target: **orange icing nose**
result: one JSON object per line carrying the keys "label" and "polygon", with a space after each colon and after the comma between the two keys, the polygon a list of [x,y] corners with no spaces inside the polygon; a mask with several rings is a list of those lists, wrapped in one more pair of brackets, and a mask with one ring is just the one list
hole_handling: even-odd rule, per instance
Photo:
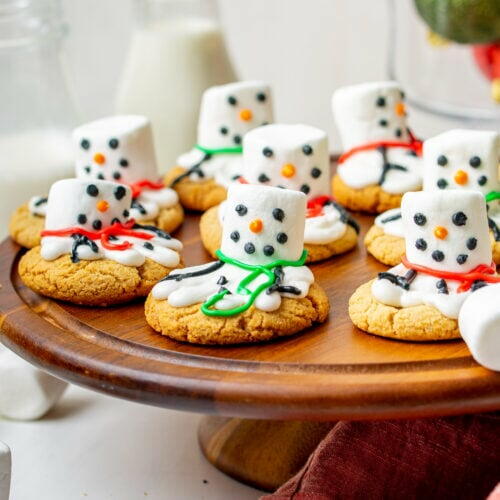
{"label": "orange icing nose", "polygon": [[296,171],[296,169],[294,165],[290,164],[286,164],[282,167],[281,171],[281,175],[287,178],[290,178],[294,176]]}
{"label": "orange icing nose", "polygon": [[254,219],[256,220],[252,220],[249,224],[249,228],[251,232],[256,233],[260,233],[263,229],[263,223],[261,219]]}
{"label": "orange icing nose", "polygon": [[434,233],[435,237],[442,240],[446,238],[448,234],[448,232],[446,228],[441,226],[438,226],[434,228]]}
{"label": "orange icing nose", "polygon": [[108,202],[104,200],[100,200],[96,205],[97,210],[98,210],[101,212],[105,212],[107,211],[109,207],[109,203]]}
{"label": "orange icing nose", "polygon": [[468,181],[468,173],[462,170],[459,170],[455,173],[454,178],[455,182],[460,185],[465,185]]}
{"label": "orange icing nose", "polygon": [[100,165],[104,164],[106,160],[105,156],[101,153],[96,153],[93,158],[94,162]]}
{"label": "orange icing nose", "polygon": [[242,109],[239,114],[241,120],[246,121],[248,121],[252,119],[253,115],[252,111],[249,109]]}
{"label": "orange icing nose", "polygon": [[405,116],[406,114],[406,108],[404,103],[402,102],[397,102],[395,106],[395,111],[396,115],[401,116]]}

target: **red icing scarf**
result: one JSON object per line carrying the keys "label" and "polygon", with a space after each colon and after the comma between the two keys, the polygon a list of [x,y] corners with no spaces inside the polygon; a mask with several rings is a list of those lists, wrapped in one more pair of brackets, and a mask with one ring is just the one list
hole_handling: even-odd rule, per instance
{"label": "red icing scarf", "polygon": [[371,142],[357,146],[343,153],[336,163],[341,164],[351,157],[359,152],[371,150],[375,150],[380,147],[393,148],[405,148],[414,151],[418,156],[422,156],[422,141],[416,138],[411,131],[408,131],[410,138],[410,142],[396,141],[377,141]]}
{"label": "red icing scarf", "polygon": [[439,278],[452,280],[461,282],[456,291],[459,293],[467,291],[470,289],[474,281],[480,280],[489,283],[500,283],[500,276],[496,275],[496,265],[492,261],[491,265],[481,264],[479,265],[471,271],[464,273],[460,273],[436,270],[409,262],[405,256],[402,256],[402,264],[409,269]]}
{"label": "red icing scarf", "polygon": [[131,219],[124,224],[117,222],[103,229],[96,231],[91,231],[78,227],[73,227],[56,230],[45,230],[41,232],[41,236],[54,236],[58,237],[69,236],[73,234],[79,234],[88,238],[91,240],[99,240],[105,249],[122,251],[130,248],[134,245],[127,241],[118,244],[110,242],[109,237],[112,236],[130,236],[146,240],[154,238],[153,234],[137,231],[132,229],[135,223],[135,219]]}
{"label": "red icing scarf", "polygon": [[135,199],[141,195],[142,191],[146,189],[149,190],[157,190],[165,188],[163,181],[155,182],[151,181],[147,179],[143,179],[130,184],[127,184],[130,188],[132,192],[132,198]]}

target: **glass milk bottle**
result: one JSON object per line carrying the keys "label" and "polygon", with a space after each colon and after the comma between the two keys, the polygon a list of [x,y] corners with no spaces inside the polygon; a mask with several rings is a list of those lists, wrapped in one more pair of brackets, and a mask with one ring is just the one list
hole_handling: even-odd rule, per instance
{"label": "glass milk bottle", "polygon": [[116,109],[118,113],[145,114],[152,122],[159,166],[162,172],[172,167],[178,155],[190,149],[196,141],[196,129],[201,95],[207,87],[234,81],[236,77],[227,52],[221,27],[218,20],[216,0],[135,0],[138,24],[133,34],[123,73],[119,82]]}
{"label": "glass milk bottle", "polygon": [[11,212],[18,206],[28,201],[31,196],[46,194],[51,184],[57,179],[73,176],[70,133],[76,122],[76,113],[65,83],[60,51],[64,28],[58,2],[54,0],[1,0],[0,5],[0,237],[5,237]]}

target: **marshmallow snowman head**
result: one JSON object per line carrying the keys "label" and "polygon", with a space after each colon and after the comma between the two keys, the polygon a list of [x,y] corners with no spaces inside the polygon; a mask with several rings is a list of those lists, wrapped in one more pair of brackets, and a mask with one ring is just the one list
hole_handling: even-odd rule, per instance
{"label": "marshmallow snowman head", "polygon": [[272,98],[270,87],[263,82],[249,81],[211,87],[204,92],[202,99],[198,128],[198,143],[201,147],[212,149],[241,147],[244,135],[252,129],[273,122]]}
{"label": "marshmallow snowman head", "polygon": [[260,127],[249,132],[244,138],[244,176],[250,183],[282,187],[303,192],[310,199],[323,195],[328,195],[330,191],[330,169],[327,136],[322,130],[306,125],[293,125],[275,124],[264,127]]}
{"label": "marshmallow snowman head", "polygon": [[335,121],[345,150],[365,143],[377,141],[398,141],[409,142],[409,136],[406,117],[406,108],[404,102],[405,97],[401,87],[395,82],[390,81],[386,82],[373,82],[343,87],[333,93],[332,104]]}
{"label": "marshmallow snowman head", "polygon": [[156,180],[158,176],[151,125],[147,117],[136,115],[122,115],[104,118],[83,125],[73,130],[73,139],[76,161],[76,176],[80,178],[105,180],[129,184],[145,179]]}
{"label": "marshmallow snowman head", "polygon": [[412,263],[425,266],[437,270],[463,273],[468,272],[481,264],[490,265],[492,260],[491,245],[489,235],[486,207],[483,196],[479,192],[450,190],[439,192],[409,192],[404,195],[401,206],[405,237],[407,258]]}
{"label": "marshmallow snowman head", "polygon": [[277,188],[246,184],[234,184],[229,187],[228,196],[224,209],[221,251],[227,256],[240,261],[251,264],[265,264],[281,259],[295,261],[301,257],[303,250],[306,202],[306,196],[300,192]]}
{"label": "marshmallow snowman head", "polygon": [[129,208],[131,204],[131,192],[128,187],[112,182],[96,180],[70,179],[64,179],[53,184],[49,193],[45,223],[45,230],[55,230],[76,227],[91,231],[99,230],[111,225],[116,222],[125,223],[129,217]]}
{"label": "marshmallow snowman head", "polygon": [[460,189],[475,190],[485,194],[495,190],[499,190],[498,167],[500,156],[500,134],[493,131],[461,130],[456,129],[446,132],[425,141],[423,146],[424,168],[424,190],[449,189]]}

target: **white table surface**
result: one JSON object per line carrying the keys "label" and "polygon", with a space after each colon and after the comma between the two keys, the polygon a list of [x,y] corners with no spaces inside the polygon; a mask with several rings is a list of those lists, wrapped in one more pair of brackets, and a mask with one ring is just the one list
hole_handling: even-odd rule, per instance
{"label": "white table surface", "polygon": [[201,415],[160,409],[111,398],[71,385],[57,406],[42,420],[35,422],[16,422],[0,420],[0,439],[11,447],[13,459],[13,474],[10,500],[34,500],[113,499],[124,500],[151,499],[255,500],[263,493],[235,481],[224,475],[207,462],[199,449],[197,441],[197,426]]}

